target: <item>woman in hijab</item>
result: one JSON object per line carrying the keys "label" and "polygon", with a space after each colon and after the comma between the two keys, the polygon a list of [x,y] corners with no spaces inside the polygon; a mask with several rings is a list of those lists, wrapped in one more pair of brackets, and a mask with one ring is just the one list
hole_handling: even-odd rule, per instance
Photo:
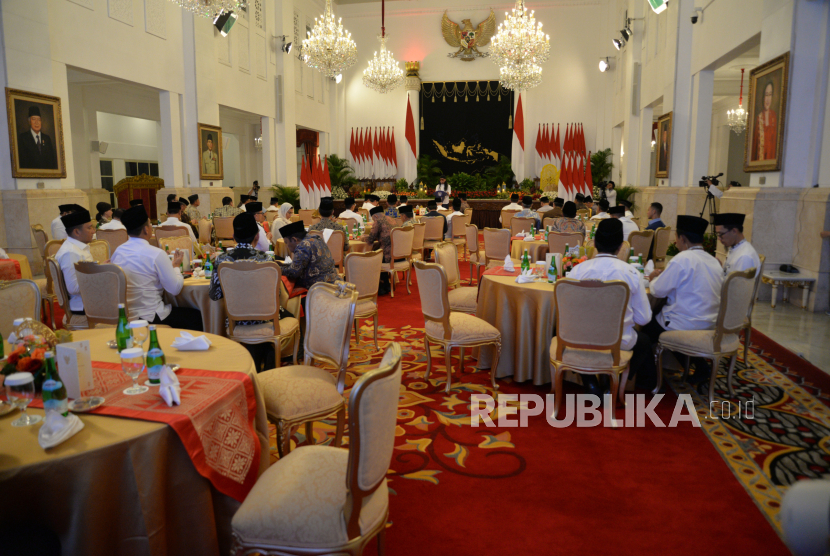
{"label": "woman in hijab", "polygon": [[291,223],[291,217],[293,214],[293,206],[289,203],[283,203],[279,208],[277,218],[274,219],[271,225],[271,238],[273,242],[282,237],[279,231],[280,228]]}
{"label": "woman in hijab", "polygon": [[112,207],[109,203],[103,202],[99,202],[96,206],[98,213],[96,214],[97,226],[99,227],[103,224],[109,222],[112,218]]}

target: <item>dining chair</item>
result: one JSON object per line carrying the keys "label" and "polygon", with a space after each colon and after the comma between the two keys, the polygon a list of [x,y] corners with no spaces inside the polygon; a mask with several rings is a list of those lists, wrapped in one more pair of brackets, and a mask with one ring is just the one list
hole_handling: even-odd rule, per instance
{"label": "dining chair", "polygon": [[184,236],[189,238],[189,232],[186,228],[178,226],[159,226],[154,229],[154,234],[157,240],[160,244],[162,239],[167,238]]}
{"label": "dining chair", "polygon": [[521,233],[525,233],[529,232],[531,228],[535,223],[535,219],[530,217],[516,217],[514,216],[511,220],[509,228],[511,232],[511,236],[515,236]]}
{"label": "dining chair", "polygon": [[[269,225],[279,216],[279,212],[277,211],[265,211],[265,214],[266,220],[269,224]],[[201,234],[200,232],[200,236],[201,238]]]}
{"label": "dining chair", "polygon": [[375,349],[378,350],[378,313],[377,300],[383,257],[383,250],[377,250],[372,252],[362,253],[350,253],[346,255],[344,263],[345,269],[345,278],[348,283],[354,284],[358,294],[354,318],[354,329],[356,346],[360,344],[360,322],[371,317],[374,323],[374,337]]}
{"label": "dining chair", "polygon": [[215,233],[215,238],[217,246],[221,240],[223,247],[232,247],[236,245],[233,234],[233,221],[234,217],[214,217],[213,222]]}
{"label": "dining chair", "polygon": [[667,251],[670,244],[671,234],[671,227],[661,227],[655,230],[654,241],[654,248],[652,258],[654,262],[655,268],[664,268],[666,264]]}
{"label": "dining chair", "polygon": [[492,388],[498,390],[495,378],[501,347],[501,334],[494,326],[483,320],[467,313],[452,311],[449,303],[447,277],[443,267],[439,264],[416,261],[415,266],[422,310],[425,321],[425,331],[424,340],[427,357],[427,368],[424,380],[428,380],[431,369],[431,343],[440,345],[444,348],[447,377],[445,393],[449,393],[451,389],[452,369],[451,350],[457,346],[460,350],[460,373],[464,370],[465,349],[492,345],[495,350],[490,371]]}
{"label": "dining chair", "polygon": [[577,210],[577,217],[579,218],[586,219],[590,217],[590,210],[588,209],[581,209]]}
{"label": "dining chair", "polygon": [[345,226],[349,231],[353,231],[356,226],[359,230],[360,223],[357,219],[351,218],[342,218],[337,221]]}
{"label": "dining chair", "polygon": [[654,230],[639,230],[630,233],[627,241],[629,242],[629,254],[631,248],[634,248],[634,256],[642,256],[643,265],[647,262],[648,255],[651,250],[652,243],[654,238]]}
{"label": "dining chair", "polygon": [[[345,423],[345,404],[343,394],[349,357],[350,337],[358,295],[352,284],[339,281],[334,284],[319,282],[309,288],[306,300],[306,322],[304,346],[304,363],[269,370],[258,374],[257,378],[264,397],[267,416],[277,427],[277,448],[281,458],[290,451],[290,439],[294,428],[304,423],[308,442],[314,444],[313,422],[337,413],[337,425],[334,446],[340,446]],[[311,365],[315,359],[332,366],[338,371],[336,378],[330,371]]]}
{"label": "dining chair", "polygon": [[734,396],[732,379],[738,352],[740,348],[740,333],[744,326],[748,309],[751,305],[755,281],[755,268],[740,272],[733,272],[728,275],[722,284],[720,306],[714,330],[676,330],[666,331],[660,334],[656,350],[657,356],[657,384],[653,392],[658,393],[662,385],[663,351],[667,349],[687,356],[683,379],[686,379],[689,373],[688,357],[698,357],[711,360],[712,364],[708,390],[708,398],[710,402],[714,400],[714,388],[721,360],[726,357],[730,358],[727,375],[727,383],[730,396]]}
{"label": "dining chair", "polygon": [[445,219],[439,216],[423,217],[421,221],[425,224],[424,241],[423,245],[424,249],[433,249],[435,245],[445,240],[443,228],[445,221]]}
{"label": "dining chair", "polygon": [[619,248],[617,252],[617,258],[624,262],[628,262],[630,253],[630,245],[628,241],[623,241]]}
{"label": "dining chair", "polygon": [[611,375],[611,394],[624,405],[624,391],[629,371],[629,362],[634,352],[620,349],[624,330],[624,319],[630,295],[628,284],[622,281],[581,281],[564,278],[557,281],[554,286],[555,314],[554,318],[556,334],[550,344],[550,362],[552,369],[552,392],[554,396],[554,418],[558,413],[563,396],[562,385],[565,371],[591,375],[604,374]]}
{"label": "dining chair", "polygon": [[94,261],[101,263],[105,263],[110,259],[111,253],[109,243],[103,240],[97,239],[88,244]]}
{"label": "dining chair", "polygon": [[411,294],[410,285],[411,261],[412,247],[414,239],[414,228],[393,228],[391,232],[391,261],[382,263],[382,271],[388,273],[391,287],[390,295],[394,299],[395,291],[395,284],[399,272],[405,272],[405,282],[408,294]]}
{"label": "dining chair", "polygon": [[8,281],[0,281],[0,306],[2,310],[0,314],[0,332],[3,338],[8,338],[10,333],[14,329],[13,321],[19,318],[30,318],[38,322],[41,322],[41,297],[40,290],[34,280],[22,279]]}
{"label": "dining chair", "polygon": [[309,226],[313,225],[314,221],[313,215],[316,209],[301,209],[298,211],[298,215],[303,222],[305,226]]}
{"label": "dining chair", "polygon": [[473,213],[473,209],[471,208],[467,208],[469,209],[465,209],[464,212],[465,216],[468,216],[470,220],[467,222],[471,222],[472,215]]}
{"label": "dining chair", "polygon": [[473,284],[473,268],[475,265],[476,273],[476,279],[479,283],[482,268],[486,268],[486,264],[484,252],[480,246],[478,226],[471,224],[467,224],[466,229],[466,233],[467,247],[469,255],[470,271],[470,276],[469,285]]}
{"label": "dining chair", "polygon": [[95,233],[98,240],[106,241],[109,245],[110,254],[113,254],[118,247],[128,241],[129,236],[126,230],[117,229],[113,230],[99,230]]}
{"label": "dining chair", "polygon": [[506,229],[511,230],[511,222],[515,214],[521,212],[520,210],[510,209],[502,209],[500,215],[501,213],[501,222],[502,228]]}
{"label": "dining chair", "polygon": [[344,273],[343,262],[344,255],[345,233],[340,230],[333,230],[326,244],[331,254],[335,264],[338,268],[341,275]]}
{"label": "dining chair", "polygon": [[421,222],[413,222],[412,226],[414,230],[412,254],[411,260],[424,259],[424,245],[426,229],[426,224]]}
{"label": "dining chair", "polygon": [[744,349],[743,360],[748,367],[748,359],[747,359],[750,342],[752,327],[752,315],[763,271],[765,260],[765,255],[759,255],[760,264],[755,277],[752,298],[747,311],[747,315],[743,326],[744,336]]}
{"label": "dining chair", "polygon": [[360,208],[357,211],[358,214],[365,218],[365,221],[370,221],[371,219],[370,214],[368,209]]}
{"label": "dining chair", "polygon": [[[213,226],[213,222],[209,219],[201,218],[198,222],[198,242],[201,244],[210,244]],[[276,214],[271,212],[270,214]]]}
{"label": "dining chair", "polygon": [[55,329],[56,323],[55,324],[54,305],[56,298],[51,274],[47,268],[47,259],[56,255],[65,240],[49,240],[44,247],[43,256],[43,269],[46,280],[45,289],[41,289],[41,297],[44,308],[48,313],[52,329]]}
{"label": "dining chair", "polygon": [[543,229],[547,229],[549,227],[554,225],[555,220],[559,219],[558,218],[552,217],[545,217],[547,218],[543,218],[542,222],[543,226]]}
{"label": "dining chair", "polygon": [[36,224],[31,226],[30,226],[41,258],[43,258],[45,253],[45,247],[49,240],[48,235],[40,224]]}
{"label": "dining chair", "polygon": [[569,232],[565,233],[555,232],[548,232],[548,253],[555,253],[564,254],[566,246],[571,247],[583,245],[584,238],[582,234],[577,232]]}
{"label": "dining chair", "polygon": [[117,326],[119,315],[118,304],[124,304],[125,308],[128,307],[126,294],[127,286],[126,277],[123,270],[117,264],[100,264],[96,262],[83,261],[75,263],[75,271],[84,307],[84,312],[90,329],[95,328],[97,324]]}
{"label": "dining chair", "polygon": [[461,287],[461,283],[458,254],[457,249],[455,244],[451,242],[443,242],[435,246],[435,263],[441,265],[444,270],[449,290],[448,293],[448,300],[451,311],[457,311],[474,315],[476,312],[478,288],[473,286]]}
{"label": "dining chair", "polygon": [[73,313],[69,306],[69,295],[67,291],[62,271],[59,264],[53,255],[46,259],[46,274],[51,280],[55,300],[64,313],[63,322],[63,326],[67,329],[72,331],[77,330],[83,330],[89,328],[86,316],[82,314]]}
{"label": "dining chair", "polygon": [[[247,260],[241,260],[233,262],[223,262],[217,268],[219,282],[223,292],[223,301],[228,317],[227,337],[239,343],[252,344],[273,343],[275,352],[275,363],[278,368],[281,361],[282,343],[293,340],[293,360],[296,365],[300,334],[299,319],[292,317],[279,319],[280,297],[276,293],[281,283],[281,271],[277,262],[259,262]],[[239,321],[266,321],[258,324],[238,324]],[[251,292],[275,292],[270,295],[256,296]]]}
{"label": "dining chair", "polygon": [[452,227],[451,240],[455,245],[460,247],[463,259],[467,261],[466,250],[466,227],[470,222],[470,216],[464,215],[465,216],[456,215],[451,219],[450,223]]}
{"label": "dining chair", "polygon": [[377,369],[363,374],[353,387],[349,397],[349,449],[326,446],[303,446],[279,460],[261,475],[231,521],[233,544],[231,552],[234,556],[253,553],[305,556],[313,554],[360,555],[371,540],[377,537],[377,554],[385,555],[385,532],[389,509],[386,474],[393,454],[401,375],[401,347],[396,343],[391,343]]}
{"label": "dining chair", "polygon": [[[484,245],[485,264],[487,268],[494,266],[503,265],[506,257],[510,256],[511,246],[511,233],[509,229],[503,228],[499,229],[495,228],[484,228],[482,234]],[[519,264],[519,259],[511,258],[515,264]]]}
{"label": "dining chair", "polygon": [[159,248],[170,253],[172,253],[175,249],[186,250],[189,252],[191,262],[194,257],[194,246],[192,241],[188,235],[179,236],[167,237],[159,238]]}

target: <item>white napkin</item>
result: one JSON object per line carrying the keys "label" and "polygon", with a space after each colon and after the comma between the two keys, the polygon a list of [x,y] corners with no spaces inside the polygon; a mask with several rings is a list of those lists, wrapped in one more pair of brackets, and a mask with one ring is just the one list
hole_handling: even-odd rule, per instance
{"label": "white napkin", "polygon": [[291,264],[292,262],[292,260],[290,256],[286,256],[283,262],[285,263],[283,264]]}
{"label": "white napkin", "polygon": [[650,276],[651,274],[654,270],[654,264],[653,260],[649,260],[644,266],[644,272],[645,276]]}
{"label": "white napkin", "polygon": [[48,411],[45,418],[44,423],[39,430],[38,437],[38,442],[42,448],[47,449],[56,446],[71,437],[84,428],[84,424],[76,415],[71,413],[66,417],[55,411]]}
{"label": "white napkin", "polygon": [[529,283],[535,281],[532,270],[525,270],[515,279],[516,283]]}
{"label": "white napkin", "polygon": [[172,407],[173,403],[177,405],[181,405],[180,396],[181,388],[178,378],[168,365],[164,365],[160,377],[160,381],[159,394],[169,407]]}
{"label": "white napkin", "polygon": [[330,229],[324,229],[323,232],[323,238],[325,242],[328,242],[334,230]]}
{"label": "white napkin", "polygon": [[511,272],[515,270],[513,261],[509,255],[507,255],[504,262],[504,270]]}
{"label": "white napkin", "polygon": [[17,338],[15,333],[11,332],[8,337],[7,340],[8,343],[13,346],[16,342]]}
{"label": "white napkin", "polygon": [[196,337],[185,331],[181,331],[180,337],[176,338],[172,343],[171,346],[181,351],[201,351],[209,349],[211,345],[211,341],[204,335]]}

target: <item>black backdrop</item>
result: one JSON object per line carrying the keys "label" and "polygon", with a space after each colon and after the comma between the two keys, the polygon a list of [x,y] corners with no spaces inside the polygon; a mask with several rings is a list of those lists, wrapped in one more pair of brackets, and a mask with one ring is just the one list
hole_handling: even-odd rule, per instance
{"label": "black backdrop", "polygon": [[477,174],[496,164],[499,156],[511,157],[512,137],[513,92],[499,88],[499,81],[480,81],[476,82],[433,82],[423,83],[420,98],[420,113],[423,119],[423,127],[420,131],[420,153],[436,159],[444,174],[449,175],[459,172]]}

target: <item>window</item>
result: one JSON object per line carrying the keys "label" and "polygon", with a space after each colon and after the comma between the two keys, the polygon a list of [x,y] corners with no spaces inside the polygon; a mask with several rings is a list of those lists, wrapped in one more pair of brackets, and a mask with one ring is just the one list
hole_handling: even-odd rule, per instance
{"label": "window", "polygon": [[113,164],[112,160],[107,160],[101,159],[100,161],[101,187],[111,192],[113,191],[114,180],[113,175]]}
{"label": "window", "polygon": [[157,162],[141,161],[125,161],[125,172],[127,177],[132,177],[143,174],[155,177],[159,177],[159,167]]}

